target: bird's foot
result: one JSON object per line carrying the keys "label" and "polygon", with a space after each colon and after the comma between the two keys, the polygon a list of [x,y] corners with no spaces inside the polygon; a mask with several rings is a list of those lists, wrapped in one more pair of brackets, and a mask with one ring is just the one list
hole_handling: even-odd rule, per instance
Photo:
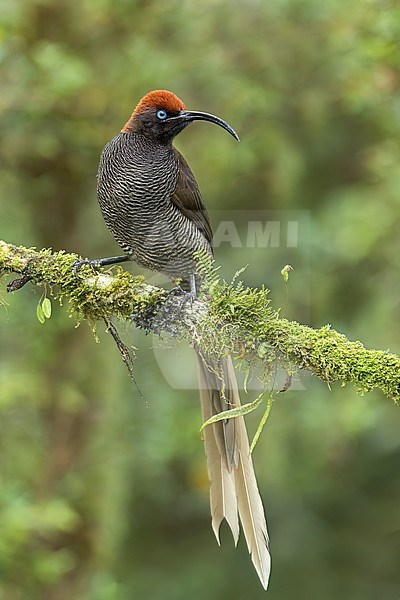
{"label": "bird's foot", "polygon": [[76,260],[73,265],[73,270],[75,275],[77,275],[80,268],[85,265],[89,266],[93,270],[101,267],[108,266],[131,260],[131,257],[128,255],[124,255],[120,256],[108,257],[97,259],[87,260]]}
{"label": "bird's foot", "polygon": [[162,308],[164,315],[168,315],[170,319],[176,323],[181,323],[185,311],[188,304],[190,311],[198,297],[195,275],[190,275],[190,290],[185,289],[180,286],[175,287],[168,293],[168,297]]}
{"label": "bird's foot", "polygon": [[82,266],[88,266],[94,271],[101,266],[101,262],[100,264],[101,259],[95,259],[91,260],[76,260],[73,264],[73,271],[75,276],[78,276],[78,273]]}
{"label": "bird's foot", "polygon": [[168,294],[172,297],[179,298],[181,305],[185,305],[189,300],[192,304],[193,301],[197,300],[198,296],[196,281],[196,278],[194,274],[189,275],[190,290],[184,288],[179,285],[173,288]]}
{"label": "bird's foot", "polygon": [[184,290],[181,286],[177,286],[164,294],[157,305],[152,305],[145,311],[141,310],[140,314],[136,313],[132,313],[131,318],[135,325],[143,329],[147,333],[152,332],[158,334],[162,333],[167,333],[175,337],[181,333],[183,325],[183,320],[187,304],[191,306],[197,295],[190,291]]}

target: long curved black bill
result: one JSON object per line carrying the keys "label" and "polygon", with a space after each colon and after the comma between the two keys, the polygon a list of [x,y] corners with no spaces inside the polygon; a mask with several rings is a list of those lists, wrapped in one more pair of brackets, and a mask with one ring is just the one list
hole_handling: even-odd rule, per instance
{"label": "long curved black bill", "polygon": [[235,130],[225,121],[214,115],[208,113],[196,111],[181,111],[179,115],[175,118],[184,120],[190,122],[197,120],[201,120],[208,121],[220,126],[228,132],[238,141],[240,141],[239,137]]}

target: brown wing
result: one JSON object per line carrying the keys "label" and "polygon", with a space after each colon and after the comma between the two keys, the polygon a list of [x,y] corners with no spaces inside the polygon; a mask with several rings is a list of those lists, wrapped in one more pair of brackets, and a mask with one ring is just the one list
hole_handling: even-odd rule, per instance
{"label": "brown wing", "polygon": [[201,194],[194,176],[188,164],[182,155],[174,148],[174,153],[178,160],[179,168],[179,175],[175,191],[171,199],[173,203],[177,206],[182,213],[193,222],[204,235],[208,242],[212,245],[212,231],[208,213],[206,208],[202,200]]}

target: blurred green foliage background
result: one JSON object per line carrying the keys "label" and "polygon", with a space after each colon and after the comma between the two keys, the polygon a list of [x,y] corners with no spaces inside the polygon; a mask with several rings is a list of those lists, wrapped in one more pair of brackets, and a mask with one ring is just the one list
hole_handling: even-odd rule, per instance
{"label": "blurred green foliage background", "polygon": [[[237,144],[217,127],[195,124],[176,141],[198,178],[206,204],[212,210],[308,210],[309,236],[293,254],[282,246],[279,255],[266,249],[254,254],[243,280],[248,284],[269,283],[275,307],[285,305],[285,291],[279,272],[287,261],[294,265],[286,316],[318,326],[326,323],[369,346],[400,352],[400,45],[400,7],[396,1],[374,0],[202,0],[162,2],[158,0],[0,0],[0,238],[17,244],[62,248],[95,258],[119,252],[98,210],[95,191],[98,156],[106,141],[117,133],[142,95],[152,89],[169,88],[183,98],[189,108],[213,112],[234,125],[243,140]],[[222,531],[223,547],[219,549],[211,532],[205,459],[198,431],[201,422],[196,390],[173,388],[158,365],[165,360],[170,373],[184,373],[189,388],[195,376],[194,362],[185,348],[152,349],[159,343],[135,331],[126,333],[138,348],[136,376],[144,401],[130,382],[113,343],[102,330],[99,345],[86,325],[76,328],[64,309],[55,307],[53,318],[42,326],[34,316],[41,291],[29,286],[7,298],[2,280],[0,315],[0,599],[9,600],[242,599],[265,598],[242,540],[235,551],[228,530]],[[398,409],[378,393],[359,398],[350,387],[329,389],[321,382],[301,377],[306,391],[290,391],[278,397],[254,458],[270,528],[273,567],[269,599],[396,600],[400,594],[400,420]],[[216,257],[229,277],[249,259],[221,244]],[[260,415],[249,418],[249,429],[254,432]]]}

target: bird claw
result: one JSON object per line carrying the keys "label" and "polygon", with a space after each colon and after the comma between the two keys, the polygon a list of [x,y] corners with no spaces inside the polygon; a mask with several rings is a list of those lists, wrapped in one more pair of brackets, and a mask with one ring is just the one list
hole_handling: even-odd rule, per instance
{"label": "bird claw", "polygon": [[190,303],[190,306],[192,306],[193,302],[198,299],[197,292],[192,289],[190,291],[186,290],[179,286],[171,289],[168,295],[173,301],[180,311],[182,311],[187,303]]}
{"label": "bird claw", "polygon": [[184,306],[188,301],[192,302],[198,299],[197,287],[196,282],[195,274],[191,274],[189,279],[190,283],[190,292],[179,285],[171,290],[170,293],[171,296],[181,296],[181,301]]}
{"label": "bird claw", "polygon": [[193,303],[197,298],[197,294],[192,291],[194,290],[189,291],[185,290],[179,286],[172,289],[168,294],[168,298],[161,310],[167,315],[168,313],[170,320],[176,323],[181,321],[187,305],[192,309]]}
{"label": "bird claw", "polygon": [[75,276],[78,276],[78,272],[82,266],[89,266],[93,271],[101,265],[100,259],[95,259],[91,260],[85,259],[87,260],[77,260],[73,263],[73,267],[72,268]]}
{"label": "bird claw", "polygon": [[192,306],[193,302],[197,299],[197,294],[192,291],[193,290],[190,291],[182,290],[180,300],[182,309],[189,301]]}

